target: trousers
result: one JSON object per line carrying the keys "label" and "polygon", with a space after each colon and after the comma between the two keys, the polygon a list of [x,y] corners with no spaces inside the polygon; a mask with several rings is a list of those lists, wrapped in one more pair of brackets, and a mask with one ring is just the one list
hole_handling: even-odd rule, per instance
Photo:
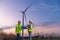
{"label": "trousers", "polygon": [[16,34],[16,40],[20,40],[20,34]]}
{"label": "trousers", "polygon": [[31,32],[29,32],[29,40],[32,40]]}

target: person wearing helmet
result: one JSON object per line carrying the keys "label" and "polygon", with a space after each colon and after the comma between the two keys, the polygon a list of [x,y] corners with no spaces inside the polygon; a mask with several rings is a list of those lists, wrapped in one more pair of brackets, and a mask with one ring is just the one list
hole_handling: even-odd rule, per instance
{"label": "person wearing helmet", "polygon": [[19,40],[20,39],[20,35],[22,30],[21,26],[21,22],[19,20],[15,27],[16,36],[16,40]]}
{"label": "person wearing helmet", "polygon": [[28,28],[29,40],[32,40],[31,34],[32,32],[32,22],[30,20],[29,23],[27,26]]}

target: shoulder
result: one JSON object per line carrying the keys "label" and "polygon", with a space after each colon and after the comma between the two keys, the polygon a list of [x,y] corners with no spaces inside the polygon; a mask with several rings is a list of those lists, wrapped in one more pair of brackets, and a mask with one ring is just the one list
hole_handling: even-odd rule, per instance
{"label": "shoulder", "polygon": [[30,24],[26,25],[29,26],[30,26]]}

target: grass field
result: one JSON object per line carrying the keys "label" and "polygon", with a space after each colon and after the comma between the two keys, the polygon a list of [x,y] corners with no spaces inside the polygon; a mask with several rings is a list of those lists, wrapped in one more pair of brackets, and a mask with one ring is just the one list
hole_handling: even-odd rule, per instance
{"label": "grass field", "polygon": [[[0,40],[16,40],[16,36],[14,34],[10,34],[8,35],[4,33],[0,33]],[[32,40],[60,40],[60,37],[43,37],[36,36],[32,37]],[[29,38],[28,37],[24,37],[25,40],[29,40]],[[20,38],[21,40],[23,39],[21,38]]]}

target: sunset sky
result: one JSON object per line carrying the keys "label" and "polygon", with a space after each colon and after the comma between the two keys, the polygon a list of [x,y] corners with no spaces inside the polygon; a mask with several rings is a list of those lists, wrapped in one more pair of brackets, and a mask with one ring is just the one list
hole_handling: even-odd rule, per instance
{"label": "sunset sky", "polygon": [[[31,20],[32,20],[32,21],[34,24],[35,25],[46,27],[49,27],[47,28],[51,27],[56,26],[58,28],[55,30],[59,29],[60,25],[60,0],[0,0],[0,26],[8,26],[15,25],[16,24],[18,20],[22,21],[22,15],[21,11],[23,10],[24,12],[24,10],[29,4],[33,2],[32,6],[26,11],[26,16],[28,21]],[[52,26],[52,25],[53,25],[54,26]],[[58,32],[59,32],[59,31],[58,30]]]}

